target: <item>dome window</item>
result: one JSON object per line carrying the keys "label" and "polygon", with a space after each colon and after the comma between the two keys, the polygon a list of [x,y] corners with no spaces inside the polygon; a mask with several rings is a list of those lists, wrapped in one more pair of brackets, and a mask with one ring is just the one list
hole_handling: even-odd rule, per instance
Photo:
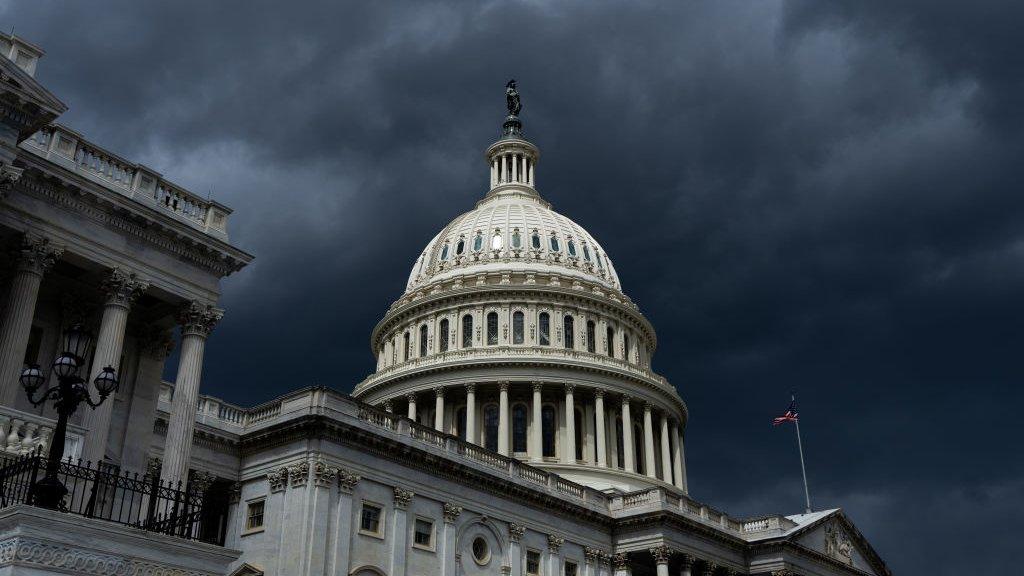
{"label": "dome window", "polygon": [[501,233],[499,229],[495,229],[494,233],[491,240],[491,250],[500,250],[503,246],[503,239]]}
{"label": "dome window", "polygon": [[448,259],[449,251],[449,244],[446,242],[443,247],[441,252],[440,259],[440,260],[445,261]]}
{"label": "dome window", "polygon": [[524,313],[520,311],[513,312],[513,344],[524,344]]}
{"label": "dome window", "polygon": [[469,314],[465,314],[462,319],[462,348],[468,348],[473,346],[473,317]]}
{"label": "dome window", "polygon": [[577,251],[575,243],[572,239],[569,239],[567,243],[567,248],[568,254],[572,257],[577,257]]}
{"label": "dome window", "polygon": [[591,257],[589,249],[587,245],[583,244],[582,246],[584,258],[587,262],[591,261]]}
{"label": "dome window", "polygon": [[597,264],[598,267],[601,272],[605,271],[604,270],[603,262],[600,254],[595,252],[595,257]]}
{"label": "dome window", "polygon": [[546,311],[539,314],[539,344],[543,346],[550,345],[550,316]]}
{"label": "dome window", "polygon": [[551,251],[556,252],[560,252],[560,243],[555,233],[552,233],[550,240],[550,247]]}
{"label": "dome window", "polygon": [[456,248],[456,255],[461,255],[464,253],[465,247],[465,242],[464,238],[460,237],[457,243]]}
{"label": "dome window", "polygon": [[514,229],[514,230],[511,236],[511,247],[514,249],[520,249],[522,246],[521,235],[518,229]]}
{"label": "dome window", "polygon": [[439,352],[448,352],[449,324],[449,319],[442,319],[439,326],[438,343]]}
{"label": "dome window", "polygon": [[498,345],[498,316],[497,312],[490,312],[487,316],[487,345]]}
{"label": "dome window", "polygon": [[534,229],[531,236],[531,245],[533,249],[537,250],[541,250],[541,240],[538,231]]}
{"label": "dome window", "polygon": [[474,238],[473,243],[473,251],[478,252],[482,249],[483,245],[483,240],[482,233],[477,232]]}

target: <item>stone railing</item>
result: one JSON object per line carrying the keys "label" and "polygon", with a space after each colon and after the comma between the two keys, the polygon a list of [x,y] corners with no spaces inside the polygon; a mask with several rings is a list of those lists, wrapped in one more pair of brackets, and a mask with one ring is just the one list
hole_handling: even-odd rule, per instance
{"label": "stone railing", "polygon": [[[49,448],[56,422],[52,419],[35,414],[27,413],[0,405],[0,453],[11,455],[22,455],[37,450],[43,451],[44,456]],[[64,455],[76,460],[80,457],[85,433],[85,428],[69,423],[66,439]]]}
{"label": "stone railing", "polygon": [[78,133],[58,124],[53,124],[42,129],[20,145],[22,149],[74,172],[110,190],[158,210],[193,228],[227,242],[227,218],[232,211],[221,204],[206,200],[168,181],[157,172],[139,164],[128,161],[87,141]]}
{"label": "stone railing", "polygon": [[666,380],[645,367],[606,355],[554,346],[534,346],[512,345],[510,346],[482,346],[449,351],[411,359],[382,369],[368,376],[356,387],[356,391],[361,393],[379,383],[405,373],[442,366],[448,364],[459,365],[478,360],[485,360],[494,362],[505,361],[523,361],[536,360],[553,363],[574,362],[584,365],[594,365],[635,376],[651,382],[667,391],[671,389]]}

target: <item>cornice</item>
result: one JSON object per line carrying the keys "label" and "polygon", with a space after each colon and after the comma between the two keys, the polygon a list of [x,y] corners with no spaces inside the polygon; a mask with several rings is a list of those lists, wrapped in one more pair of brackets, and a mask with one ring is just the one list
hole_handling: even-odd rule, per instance
{"label": "cornice", "polygon": [[668,528],[683,531],[690,535],[697,535],[715,543],[725,546],[741,554],[750,544],[741,538],[668,510],[657,511],[622,517],[616,520],[614,528],[613,537],[623,534],[649,528]]}

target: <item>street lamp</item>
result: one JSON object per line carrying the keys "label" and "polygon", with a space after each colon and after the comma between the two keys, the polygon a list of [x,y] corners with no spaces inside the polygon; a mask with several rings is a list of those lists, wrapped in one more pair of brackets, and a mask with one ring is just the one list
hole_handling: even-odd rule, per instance
{"label": "street lamp", "polygon": [[94,402],[90,394],[87,382],[77,374],[85,363],[85,358],[93,337],[81,326],[77,324],[65,331],[62,351],[53,362],[52,369],[58,380],[58,385],[47,389],[36,400],[36,394],[47,378],[37,364],[24,369],[19,379],[28,396],[29,401],[36,407],[52,399],[58,415],[57,423],[50,447],[45,476],[32,487],[32,498],[35,504],[43,508],[59,509],[68,491],[58,477],[59,465],[64,452],[68,419],[74,414],[80,404],[84,402],[94,409],[101,405],[118,386],[118,380],[113,366],[105,366],[93,382],[100,399]]}

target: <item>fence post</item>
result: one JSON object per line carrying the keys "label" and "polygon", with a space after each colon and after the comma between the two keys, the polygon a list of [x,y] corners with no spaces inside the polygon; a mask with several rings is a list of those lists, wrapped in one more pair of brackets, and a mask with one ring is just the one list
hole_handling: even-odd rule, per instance
{"label": "fence post", "polygon": [[31,473],[29,483],[27,487],[27,492],[26,503],[32,506],[34,498],[34,488],[37,481],[39,464],[42,457],[38,454],[35,454],[26,458],[27,461],[31,461]]}

